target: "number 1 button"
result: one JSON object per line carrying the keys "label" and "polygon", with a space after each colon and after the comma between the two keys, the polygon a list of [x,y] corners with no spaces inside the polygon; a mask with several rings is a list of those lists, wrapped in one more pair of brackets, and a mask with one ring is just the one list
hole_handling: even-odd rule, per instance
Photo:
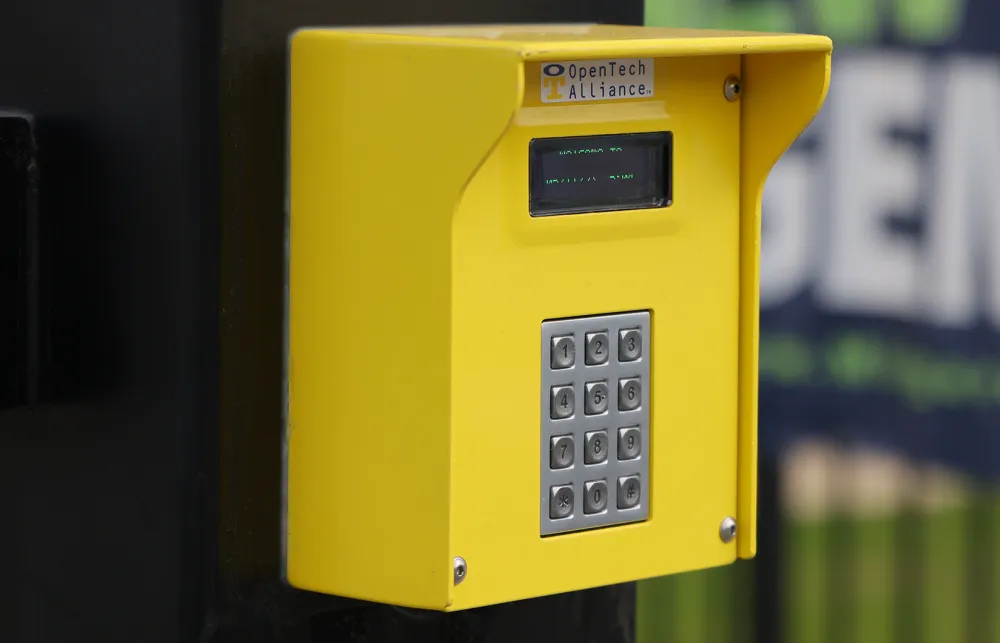
{"label": "number 1 button", "polygon": [[564,369],[572,367],[575,361],[575,342],[572,336],[558,336],[552,338],[551,342],[550,357],[550,365],[552,369]]}

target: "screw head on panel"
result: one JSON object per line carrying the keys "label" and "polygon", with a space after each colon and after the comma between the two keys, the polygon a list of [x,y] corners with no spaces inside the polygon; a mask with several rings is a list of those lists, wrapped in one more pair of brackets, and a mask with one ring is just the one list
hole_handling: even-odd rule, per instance
{"label": "screw head on panel", "polygon": [[720,526],[720,537],[724,543],[729,543],[735,538],[737,530],[737,525],[735,519],[731,517],[726,517],[722,522]]}
{"label": "screw head on panel", "polygon": [[454,584],[458,585],[463,582],[467,575],[467,564],[463,557],[454,557]]}
{"label": "screw head on panel", "polygon": [[730,102],[734,102],[739,99],[742,91],[742,85],[740,79],[735,76],[730,76],[726,78],[724,85],[724,97]]}

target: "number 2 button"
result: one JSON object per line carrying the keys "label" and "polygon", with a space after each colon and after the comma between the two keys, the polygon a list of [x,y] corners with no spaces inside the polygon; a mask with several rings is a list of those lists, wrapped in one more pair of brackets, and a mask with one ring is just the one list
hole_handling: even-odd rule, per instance
{"label": "number 2 button", "polygon": [[585,363],[588,365],[598,365],[606,363],[609,355],[608,346],[608,335],[606,331],[586,333],[585,340]]}

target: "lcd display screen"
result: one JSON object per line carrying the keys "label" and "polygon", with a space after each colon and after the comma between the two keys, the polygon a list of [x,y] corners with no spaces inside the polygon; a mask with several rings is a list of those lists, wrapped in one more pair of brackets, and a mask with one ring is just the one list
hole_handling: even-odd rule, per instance
{"label": "lcd display screen", "polygon": [[670,132],[535,139],[531,141],[529,151],[530,194],[530,216],[538,216],[665,207],[671,203],[671,166],[672,136]]}

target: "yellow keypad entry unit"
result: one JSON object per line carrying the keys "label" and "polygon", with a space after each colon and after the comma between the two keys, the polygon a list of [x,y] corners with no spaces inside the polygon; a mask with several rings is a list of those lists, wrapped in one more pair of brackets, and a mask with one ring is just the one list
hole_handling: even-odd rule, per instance
{"label": "yellow keypad entry unit", "polygon": [[829,83],[831,41],[822,36],[585,25],[503,25],[468,27],[300,29],[290,37],[289,210],[284,556],[286,581],[295,588],[436,611],[461,609],[723,565],[755,554],[757,355],[761,194],[770,168],[820,109]]}

